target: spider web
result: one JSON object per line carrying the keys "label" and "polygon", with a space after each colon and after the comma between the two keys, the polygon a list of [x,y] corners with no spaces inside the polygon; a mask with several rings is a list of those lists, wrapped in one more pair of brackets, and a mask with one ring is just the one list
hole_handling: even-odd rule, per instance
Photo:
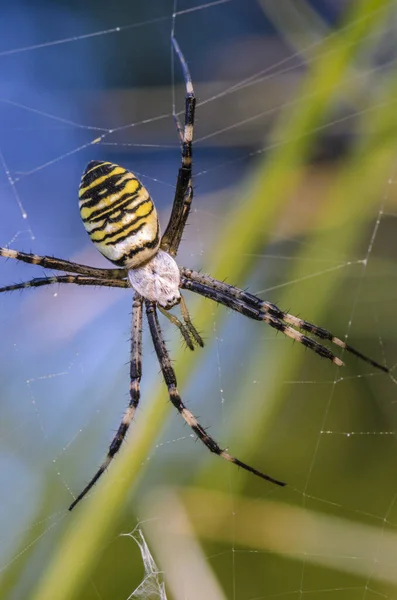
{"label": "spider web", "polygon": [[[391,369],[389,377],[345,354],[346,368],[339,369],[263,326],[211,305],[203,332],[207,348],[195,353],[192,367],[176,333],[163,323],[175,367],[186,403],[217,440],[242,460],[289,482],[282,490],[247,476],[197,445],[177,414],[171,415],[145,457],[129,503],[122,504],[112,530],[94,549],[95,558],[73,598],[227,598],[238,600],[273,598],[350,599],[397,598],[395,399],[396,200],[395,123],[377,128],[378,114],[393,107],[392,80],[396,64],[394,45],[396,23],[389,2],[381,2],[358,50],[353,52],[340,94],[333,97],[322,119],[309,121],[310,152],[290,170],[291,183],[282,200],[277,187],[262,202],[277,209],[256,226],[262,237],[237,259],[245,267],[234,282],[326,328]],[[177,261],[189,267],[211,269],[236,206],[246,207],[247,220],[253,209],[250,202],[277,148],[287,153],[296,131],[283,127],[292,112],[305,108],[321,90],[303,87],[304,78],[336,47],[338,26],[347,34],[365,18],[359,14],[344,27],[345,3],[242,2],[238,0],[129,3],[117,0],[110,3],[12,3],[1,21],[0,168],[1,204],[0,245],[104,267],[106,263],[87,239],[77,208],[77,186],[88,160],[107,159],[129,168],[140,177],[157,203],[163,230],[170,210],[180,157],[171,108],[182,110],[184,90],[178,63],[170,69],[170,34],[173,29],[189,64],[198,101],[195,144],[195,202]],[[65,286],[1,295],[1,449],[2,511],[0,540],[1,596],[8,599],[41,597],[38,590],[84,509],[70,515],[65,509],[98,467],[127,402],[131,296],[122,290],[82,289]],[[141,406],[126,447],[143,426],[162,378],[145,329]],[[40,276],[40,269],[10,261],[1,261],[1,285]],[[364,195],[355,226],[338,197],[347,188],[355,192],[346,202],[357,207],[357,193]],[[71,576],[59,559],[58,596]],[[116,483],[109,475],[102,484],[110,495]],[[106,511],[90,535],[94,540],[107,515]],[[240,242],[236,237],[227,241],[233,249]],[[322,81],[329,82],[333,73],[326,71]],[[229,272],[239,273],[233,261]]]}

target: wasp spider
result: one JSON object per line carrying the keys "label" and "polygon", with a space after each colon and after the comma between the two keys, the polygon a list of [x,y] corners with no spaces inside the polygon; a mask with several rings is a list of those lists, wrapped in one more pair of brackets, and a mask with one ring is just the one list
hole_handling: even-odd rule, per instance
{"label": "wasp spider", "polygon": [[[327,348],[302,332],[333,343],[384,372],[389,372],[386,367],[365,356],[326,330],[281,310],[275,305],[238,288],[201,273],[177,265],[175,259],[190,209],[193,196],[192,177],[192,144],[195,109],[195,98],[189,70],[177,42],[173,38],[172,43],[182,67],[186,89],[184,126],[176,119],[181,145],[182,162],[178,173],[173,208],[165,232],[161,237],[156,209],[148,192],[139,180],[128,170],[109,162],[91,161],[82,176],[79,194],[80,213],[87,232],[99,251],[119,268],[107,269],[95,268],[47,256],[38,256],[0,247],[0,255],[69,274],[54,275],[0,288],[0,292],[60,283],[114,287],[133,289],[130,377],[130,400],[120,425],[111,443],[104,461],[92,479],[69,507],[71,511],[94,485],[108,466],[120,448],[132,421],[140,399],[142,320],[144,306],[155,349],[168,390],[170,400],[189,426],[210,451],[254,474],[279,486],[284,483],[244,463],[219,446],[184,405],[178,391],[175,373],[164,340],[158,317],[159,311],[178,327],[188,347],[192,350],[197,346],[203,346],[202,338],[191,321],[181,290],[190,290],[255,320],[262,321],[340,367],[344,363]],[[182,321],[167,311],[180,303]]]}

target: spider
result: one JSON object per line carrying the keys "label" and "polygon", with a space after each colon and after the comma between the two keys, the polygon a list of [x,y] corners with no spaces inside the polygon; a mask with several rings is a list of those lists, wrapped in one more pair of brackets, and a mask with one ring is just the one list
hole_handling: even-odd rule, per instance
{"label": "spider", "polygon": [[[192,144],[196,101],[188,66],[176,40],[172,38],[173,47],[182,68],[186,91],[184,125],[174,116],[181,145],[182,161],[178,173],[174,200],[170,218],[164,234],[160,235],[159,224],[155,206],[147,190],[131,172],[111,162],[91,161],[83,174],[79,191],[80,212],[85,228],[98,250],[119,268],[96,268],[48,256],[40,256],[0,247],[0,255],[68,274],[54,275],[0,288],[0,292],[61,283],[102,286],[133,289],[130,374],[130,400],[119,427],[109,447],[105,460],[86,486],[70,505],[69,510],[74,508],[99,479],[121,447],[136,411],[140,398],[143,308],[145,308],[151,336],[171,402],[194,432],[210,451],[253,474],[279,486],[286,484],[244,463],[220,447],[185,406],[178,391],[175,373],[165,343],[158,317],[159,311],[177,327],[191,351],[205,344],[191,321],[181,289],[192,291],[255,320],[262,321],[337,365],[342,366],[343,362],[326,347],[308,336],[304,332],[333,343],[386,373],[388,368],[365,356],[325,329],[283,311],[275,305],[241,289],[185,267],[178,267],[175,259],[193,199],[192,172]],[[182,320],[167,311],[180,304]]]}

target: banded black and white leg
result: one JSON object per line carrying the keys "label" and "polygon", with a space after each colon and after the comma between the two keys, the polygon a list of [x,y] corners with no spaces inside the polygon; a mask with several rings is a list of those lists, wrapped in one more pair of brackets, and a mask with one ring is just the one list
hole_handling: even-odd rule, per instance
{"label": "banded black and white leg", "polygon": [[146,300],[146,312],[150,331],[154,346],[164,379],[168,389],[169,398],[171,402],[194,432],[210,451],[218,455],[224,459],[274,484],[283,486],[287,484],[259,471],[236,458],[220,447],[216,441],[210,436],[207,433],[194,416],[186,407],[183,403],[177,388],[177,384],[175,372],[172,366],[159,323],[155,304]]}
{"label": "banded black and white leg", "polygon": [[0,247],[0,256],[13,259],[30,264],[32,264],[57,271],[61,271],[78,274],[101,279],[124,279],[127,275],[127,269],[113,269],[97,268],[53,257],[36,255],[31,253],[26,253],[10,249]]}
{"label": "banded black and white leg", "polygon": [[161,248],[173,256],[177,254],[178,249],[190,210],[193,197],[192,176],[192,146],[196,99],[194,93],[191,77],[187,64],[176,40],[172,37],[172,44],[182,67],[186,90],[185,105],[185,119],[183,129],[175,114],[174,116],[177,126],[178,133],[181,143],[182,163],[178,173],[174,201],[170,218],[161,242]]}
{"label": "banded black and white leg", "polygon": [[120,279],[112,279],[94,278],[78,275],[55,275],[50,277],[35,278],[31,280],[17,284],[8,285],[0,288],[0,293],[45,286],[56,284],[72,284],[84,286],[98,286],[124,288],[130,288],[128,281]]}
{"label": "banded black and white leg", "polygon": [[208,275],[203,274],[187,268],[181,268],[181,287],[199,294],[222,304],[255,320],[261,320],[325,358],[330,360],[340,367],[345,363],[337,357],[326,347],[300,332],[299,329],[312,334],[321,339],[329,341],[349,352],[378,369],[388,373],[389,369],[385,366],[364,355],[348,344],[335,336],[329,331],[281,310],[274,304],[263,300],[252,294],[236,287],[217,280]]}
{"label": "banded black and white leg", "polygon": [[77,504],[90,490],[95,484],[107,468],[119,450],[124,440],[133,419],[140,400],[140,384],[142,373],[142,318],[143,298],[136,293],[133,300],[132,315],[131,342],[130,365],[130,399],[129,404],[125,412],[121,423],[110,445],[106,458],[92,479],[72,503],[69,508],[71,511]]}

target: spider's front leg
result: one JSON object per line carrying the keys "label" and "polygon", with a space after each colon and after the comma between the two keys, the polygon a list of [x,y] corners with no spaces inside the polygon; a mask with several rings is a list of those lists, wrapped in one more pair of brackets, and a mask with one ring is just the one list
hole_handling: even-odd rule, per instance
{"label": "spider's front leg", "polygon": [[204,443],[209,450],[230,462],[276,485],[283,486],[287,484],[259,471],[236,458],[220,447],[214,439],[209,435],[183,403],[177,388],[177,383],[175,374],[165,343],[158,319],[155,303],[146,300],[146,312],[149,324],[150,332],[165,382],[167,386],[170,401],[175,407],[200,440]]}
{"label": "spider's front leg", "polygon": [[84,286],[100,286],[109,287],[128,288],[129,286],[128,282],[122,279],[112,279],[94,278],[78,275],[58,275],[60,276],[55,276],[39,278],[34,278],[31,280],[17,284],[8,285],[0,288],[0,293],[7,292],[29,288],[41,287],[58,283],[59,284],[72,284]]}
{"label": "spider's front leg", "polygon": [[10,258],[30,264],[33,264],[45,268],[88,276],[96,278],[120,279],[126,277],[126,269],[112,269],[96,268],[49,256],[40,256],[35,254],[22,252],[15,250],[0,247],[0,256],[6,258]]}
{"label": "spider's front leg", "polygon": [[192,174],[192,147],[196,100],[194,93],[191,76],[185,59],[175,38],[172,38],[173,47],[181,65],[185,82],[186,93],[185,98],[185,117],[184,126],[182,127],[176,115],[174,114],[182,150],[182,163],[178,173],[175,195],[171,215],[169,221],[161,242],[161,248],[173,256],[176,256],[185,226],[188,218],[193,197]]}
{"label": "spider's front leg", "polygon": [[321,356],[330,360],[339,367],[345,364],[327,348],[299,331],[308,332],[321,339],[329,341],[351,353],[374,367],[387,373],[389,369],[363,354],[325,329],[281,310],[274,304],[263,300],[256,296],[236,287],[217,280],[208,275],[185,268],[181,268],[181,287],[187,289],[224,305],[253,319],[265,322],[285,335],[297,341]]}

